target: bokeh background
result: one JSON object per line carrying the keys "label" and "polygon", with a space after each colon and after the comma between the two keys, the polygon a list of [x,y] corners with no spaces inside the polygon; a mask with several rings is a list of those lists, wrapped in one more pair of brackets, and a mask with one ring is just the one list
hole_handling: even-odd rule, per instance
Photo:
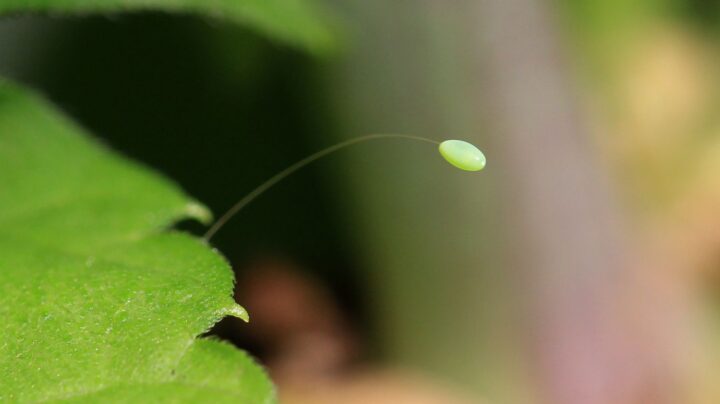
{"label": "bokeh background", "polygon": [[[247,29],[207,18],[156,13],[71,18],[18,16],[0,21],[0,72],[44,92],[59,106],[117,150],[168,175],[219,215],[261,181],[307,154],[344,139],[377,132],[471,140],[488,155],[488,168],[477,175],[451,169],[427,144],[393,140],[362,144],[315,164],[265,194],[224,227],[212,241],[232,263],[238,276],[237,300],[248,308],[254,320],[248,325],[227,319],[210,331],[250,351],[269,367],[284,403],[720,403],[720,305],[720,2],[703,0],[502,0],[404,1],[337,0],[326,4],[338,23],[338,48],[329,54],[315,55],[271,41]],[[201,235],[198,223],[180,223],[181,228]]]}

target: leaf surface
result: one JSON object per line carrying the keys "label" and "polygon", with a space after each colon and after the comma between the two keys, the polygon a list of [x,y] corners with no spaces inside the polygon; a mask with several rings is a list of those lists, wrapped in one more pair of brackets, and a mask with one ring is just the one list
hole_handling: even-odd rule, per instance
{"label": "leaf surface", "polygon": [[273,402],[275,396],[262,370],[241,352],[219,342],[197,338],[225,315],[247,318],[245,311],[232,300],[233,274],[226,261],[200,240],[167,228],[184,217],[209,221],[209,212],[170,182],[150,170],[113,153],[37,96],[13,84],[0,81],[0,319],[0,401],[89,400],[126,401],[145,396],[152,401],[194,402],[232,400],[243,403]]}
{"label": "leaf surface", "polygon": [[185,13],[194,13],[212,16],[249,26],[279,41],[298,46],[320,53],[330,50],[335,46],[334,31],[325,12],[312,0],[1,0],[0,5],[0,14],[35,12],[50,12],[54,14],[79,14],[127,12],[152,10]]}

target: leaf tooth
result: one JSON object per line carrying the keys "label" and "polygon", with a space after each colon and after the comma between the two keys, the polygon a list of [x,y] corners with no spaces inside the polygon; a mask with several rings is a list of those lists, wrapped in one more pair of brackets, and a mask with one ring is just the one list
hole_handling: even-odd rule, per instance
{"label": "leaf tooth", "polygon": [[188,217],[196,220],[203,224],[209,224],[213,220],[213,215],[209,209],[203,205],[197,202],[191,202],[185,205],[184,214]]}
{"label": "leaf tooth", "polygon": [[234,304],[233,306],[225,308],[222,312],[222,316],[230,316],[242,319],[243,321],[248,322],[250,321],[249,314],[246,309],[238,304]]}

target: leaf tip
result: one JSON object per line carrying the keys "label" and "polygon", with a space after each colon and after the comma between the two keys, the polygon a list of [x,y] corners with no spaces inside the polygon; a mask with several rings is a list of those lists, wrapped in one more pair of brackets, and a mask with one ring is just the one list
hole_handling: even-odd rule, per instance
{"label": "leaf tip", "polygon": [[199,221],[204,224],[208,224],[212,221],[213,217],[212,213],[208,208],[201,204],[196,202],[189,202],[185,207],[184,212],[188,217]]}
{"label": "leaf tip", "polygon": [[225,315],[227,315],[242,319],[243,321],[248,322],[250,321],[249,314],[246,309],[245,309],[241,306],[237,304],[236,304],[226,310]]}

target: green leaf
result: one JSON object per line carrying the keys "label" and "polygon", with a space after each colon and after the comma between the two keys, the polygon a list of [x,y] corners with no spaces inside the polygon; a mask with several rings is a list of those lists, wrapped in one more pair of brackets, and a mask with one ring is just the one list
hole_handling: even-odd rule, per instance
{"label": "green leaf", "polygon": [[165,402],[174,400],[179,396],[189,402],[237,403],[267,404],[274,402],[274,388],[261,368],[254,364],[247,354],[219,341],[205,339],[196,341],[177,367],[175,379],[169,382],[139,385],[122,385],[67,400],[72,403],[119,402],[127,403],[144,402]]}
{"label": "green leaf", "polygon": [[108,150],[40,98],[12,84],[0,80],[0,319],[0,401],[86,400],[123,401],[139,396],[187,402],[229,400],[244,403],[273,402],[273,392],[263,373],[244,354],[218,342],[197,339],[223,316],[231,315],[247,319],[247,313],[232,300],[233,275],[225,260],[200,240],[167,228],[182,218],[210,219],[207,210],[159,175]]}
{"label": "green leaf", "polygon": [[327,14],[312,0],[1,0],[0,5],[0,14],[27,12],[48,12],[65,14],[70,13],[76,14],[125,12],[149,10],[204,14],[247,25],[262,32],[275,39],[319,53],[327,52],[335,46],[334,31],[331,27]]}

